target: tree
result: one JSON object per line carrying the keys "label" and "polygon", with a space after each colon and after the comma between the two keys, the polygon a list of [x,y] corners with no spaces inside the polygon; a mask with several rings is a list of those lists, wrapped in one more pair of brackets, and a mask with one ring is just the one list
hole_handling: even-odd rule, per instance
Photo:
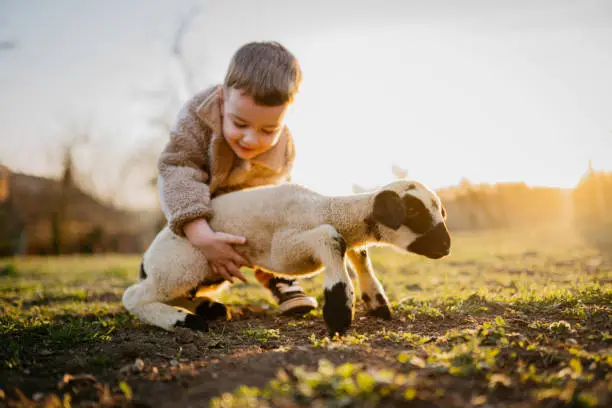
{"label": "tree", "polygon": [[[158,155],[166,142],[174,122],[179,111],[188,98],[196,92],[196,87],[194,77],[185,48],[185,37],[190,31],[195,20],[201,15],[202,9],[198,6],[192,8],[179,19],[168,46],[168,55],[174,66],[176,75],[165,83],[164,89],[156,90],[139,91],[137,95],[145,97],[148,102],[161,103],[161,107],[156,115],[149,120],[149,124],[152,130],[152,136],[148,142],[134,152],[132,156],[133,170],[139,169],[144,173],[149,175],[146,179],[146,184],[155,191],[157,184],[156,166]],[[155,200],[157,209],[160,214],[155,228],[165,225],[165,218],[161,212],[159,200]]]}
{"label": "tree", "polygon": [[186,57],[184,49],[184,40],[186,35],[189,31],[194,20],[197,18],[201,11],[200,7],[194,7],[186,15],[181,18],[177,27],[174,33],[170,54],[174,61],[181,81],[178,85],[179,100],[183,104],[195,90],[193,74]]}
{"label": "tree", "polygon": [[76,149],[89,142],[90,138],[88,133],[77,133],[72,135],[62,143],[60,144],[61,164],[61,176],[59,184],[59,190],[55,194],[55,200],[52,204],[51,223],[51,246],[53,251],[57,256],[63,252],[66,229],[66,222],[71,190],[75,189],[76,185],[75,181],[78,171],[75,166],[75,162],[74,158]]}

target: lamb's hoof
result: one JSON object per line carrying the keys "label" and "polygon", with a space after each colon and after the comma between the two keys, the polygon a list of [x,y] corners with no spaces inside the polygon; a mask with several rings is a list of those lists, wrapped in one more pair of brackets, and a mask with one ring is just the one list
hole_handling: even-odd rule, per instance
{"label": "lamb's hoof", "polygon": [[332,337],[336,334],[343,335],[351,326],[353,318],[353,309],[348,305],[352,305],[352,301],[349,301],[346,292],[346,283],[340,282],[334,285],[331,290],[326,288],[325,293],[325,302],[323,308],[323,313],[324,319],[330,334]]}
{"label": "lamb's hoof", "polygon": [[345,334],[351,326],[353,320],[349,318],[342,321],[332,321],[326,320],[326,323],[330,337],[336,336],[336,334],[341,336]]}
{"label": "lamb's hoof", "polygon": [[380,306],[373,310],[371,310],[367,311],[368,315],[386,320],[391,320],[392,314],[389,305],[384,304]]}
{"label": "lamb's hoof", "polygon": [[386,320],[391,320],[392,315],[389,303],[381,293],[377,293],[374,300],[367,294],[363,294],[362,297],[367,309],[368,309],[367,314],[374,317],[379,318]]}
{"label": "lamb's hoof", "polygon": [[175,323],[175,327],[183,327],[188,328],[193,330],[206,332],[210,329],[205,319],[200,316],[195,315],[191,314],[187,314],[184,321],[178,321]]}
{"label": "lamb's hoof", "polygon": [[225,305],[221,303],[208,300],[204,300],[195,308],[195,313],[203,318],[208,321],[219,319],[229,320],[231,318],[231,314],[229,310]]}

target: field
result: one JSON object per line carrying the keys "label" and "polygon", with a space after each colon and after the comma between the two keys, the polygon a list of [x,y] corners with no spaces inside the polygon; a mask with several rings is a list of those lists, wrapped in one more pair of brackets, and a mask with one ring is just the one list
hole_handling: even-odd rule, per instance
{"label": "field", "polygon": [[[390,322],[367,317],[359,303],[353,328],[345,337],[329,339],[319,309],[302,318],[279,317],[271,298],[249,274],[251,284],[235,284],[221,299],[232,306],[233,320],[216,323],[210,333],[194,333],[185,329],[170,333],[140,323],[123,310],[120,301],[123,289],[137,278],[139,257],[79,257],[0,259],[0,406],[124,406],[153,407],[336,406],[374,407],[383,406],[439,407],[577,407],[612,406],[612,266],[605,249],[570,231],[555,229],[534,230],[463,233],[453,234],[453,254],[443,260],[433,261],[380,248],[372,251],[373,263],[393,305],[395,315]],[[322,301],[322,275],[303,282],[308,292]]]}

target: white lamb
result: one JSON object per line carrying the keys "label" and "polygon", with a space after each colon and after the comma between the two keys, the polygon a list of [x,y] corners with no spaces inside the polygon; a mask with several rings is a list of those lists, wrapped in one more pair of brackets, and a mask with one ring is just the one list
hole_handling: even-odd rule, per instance
{"label": "white lamb", "polygon": [[[235,246],[238,252],[246,256],[254,267],[281,276],[307,276],[325,270],[323,315],[330,334],[344,333],[352,323],[354,311],[354,289],[345,264],[345,255],[356,273],[365,306],[370,314],[388,320],[391,316],[389,303],[382,287],[375,275],[366,250],[369,245],[391,245],[401,250],[437,259],[449,254],[451,241],[445,222],[446,212],[435,192],[417,182],[398,180],[372,192],[345,196],[325,196],[294,184],[249,189],[223,195],[212,200],[214,216],[209,223],[214,230],[245,236],[248,243]],[[122,300],[126,309],[144,321],[170,331],[179,326],[200,330],[208,330],[208,320],[227,316],[227,308],[222,304],[211,300],[213,293],[228,283],[212,271],[202,253],[187,241],[164,228],[153,241],[143,257],[139,282],[126,289]]]}

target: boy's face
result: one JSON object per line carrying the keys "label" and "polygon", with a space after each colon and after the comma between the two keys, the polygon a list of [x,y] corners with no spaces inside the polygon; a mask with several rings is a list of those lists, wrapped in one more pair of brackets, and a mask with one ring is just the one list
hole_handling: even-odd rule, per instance
{"label": "boy's face", "polygon": [[275,146],[280,138],[284,117],[289,104],[271,107],[256,104],[252,97],[235,88],[223,88],[223,133],[227,142],[238,157],[245,160],[251,159]]}

